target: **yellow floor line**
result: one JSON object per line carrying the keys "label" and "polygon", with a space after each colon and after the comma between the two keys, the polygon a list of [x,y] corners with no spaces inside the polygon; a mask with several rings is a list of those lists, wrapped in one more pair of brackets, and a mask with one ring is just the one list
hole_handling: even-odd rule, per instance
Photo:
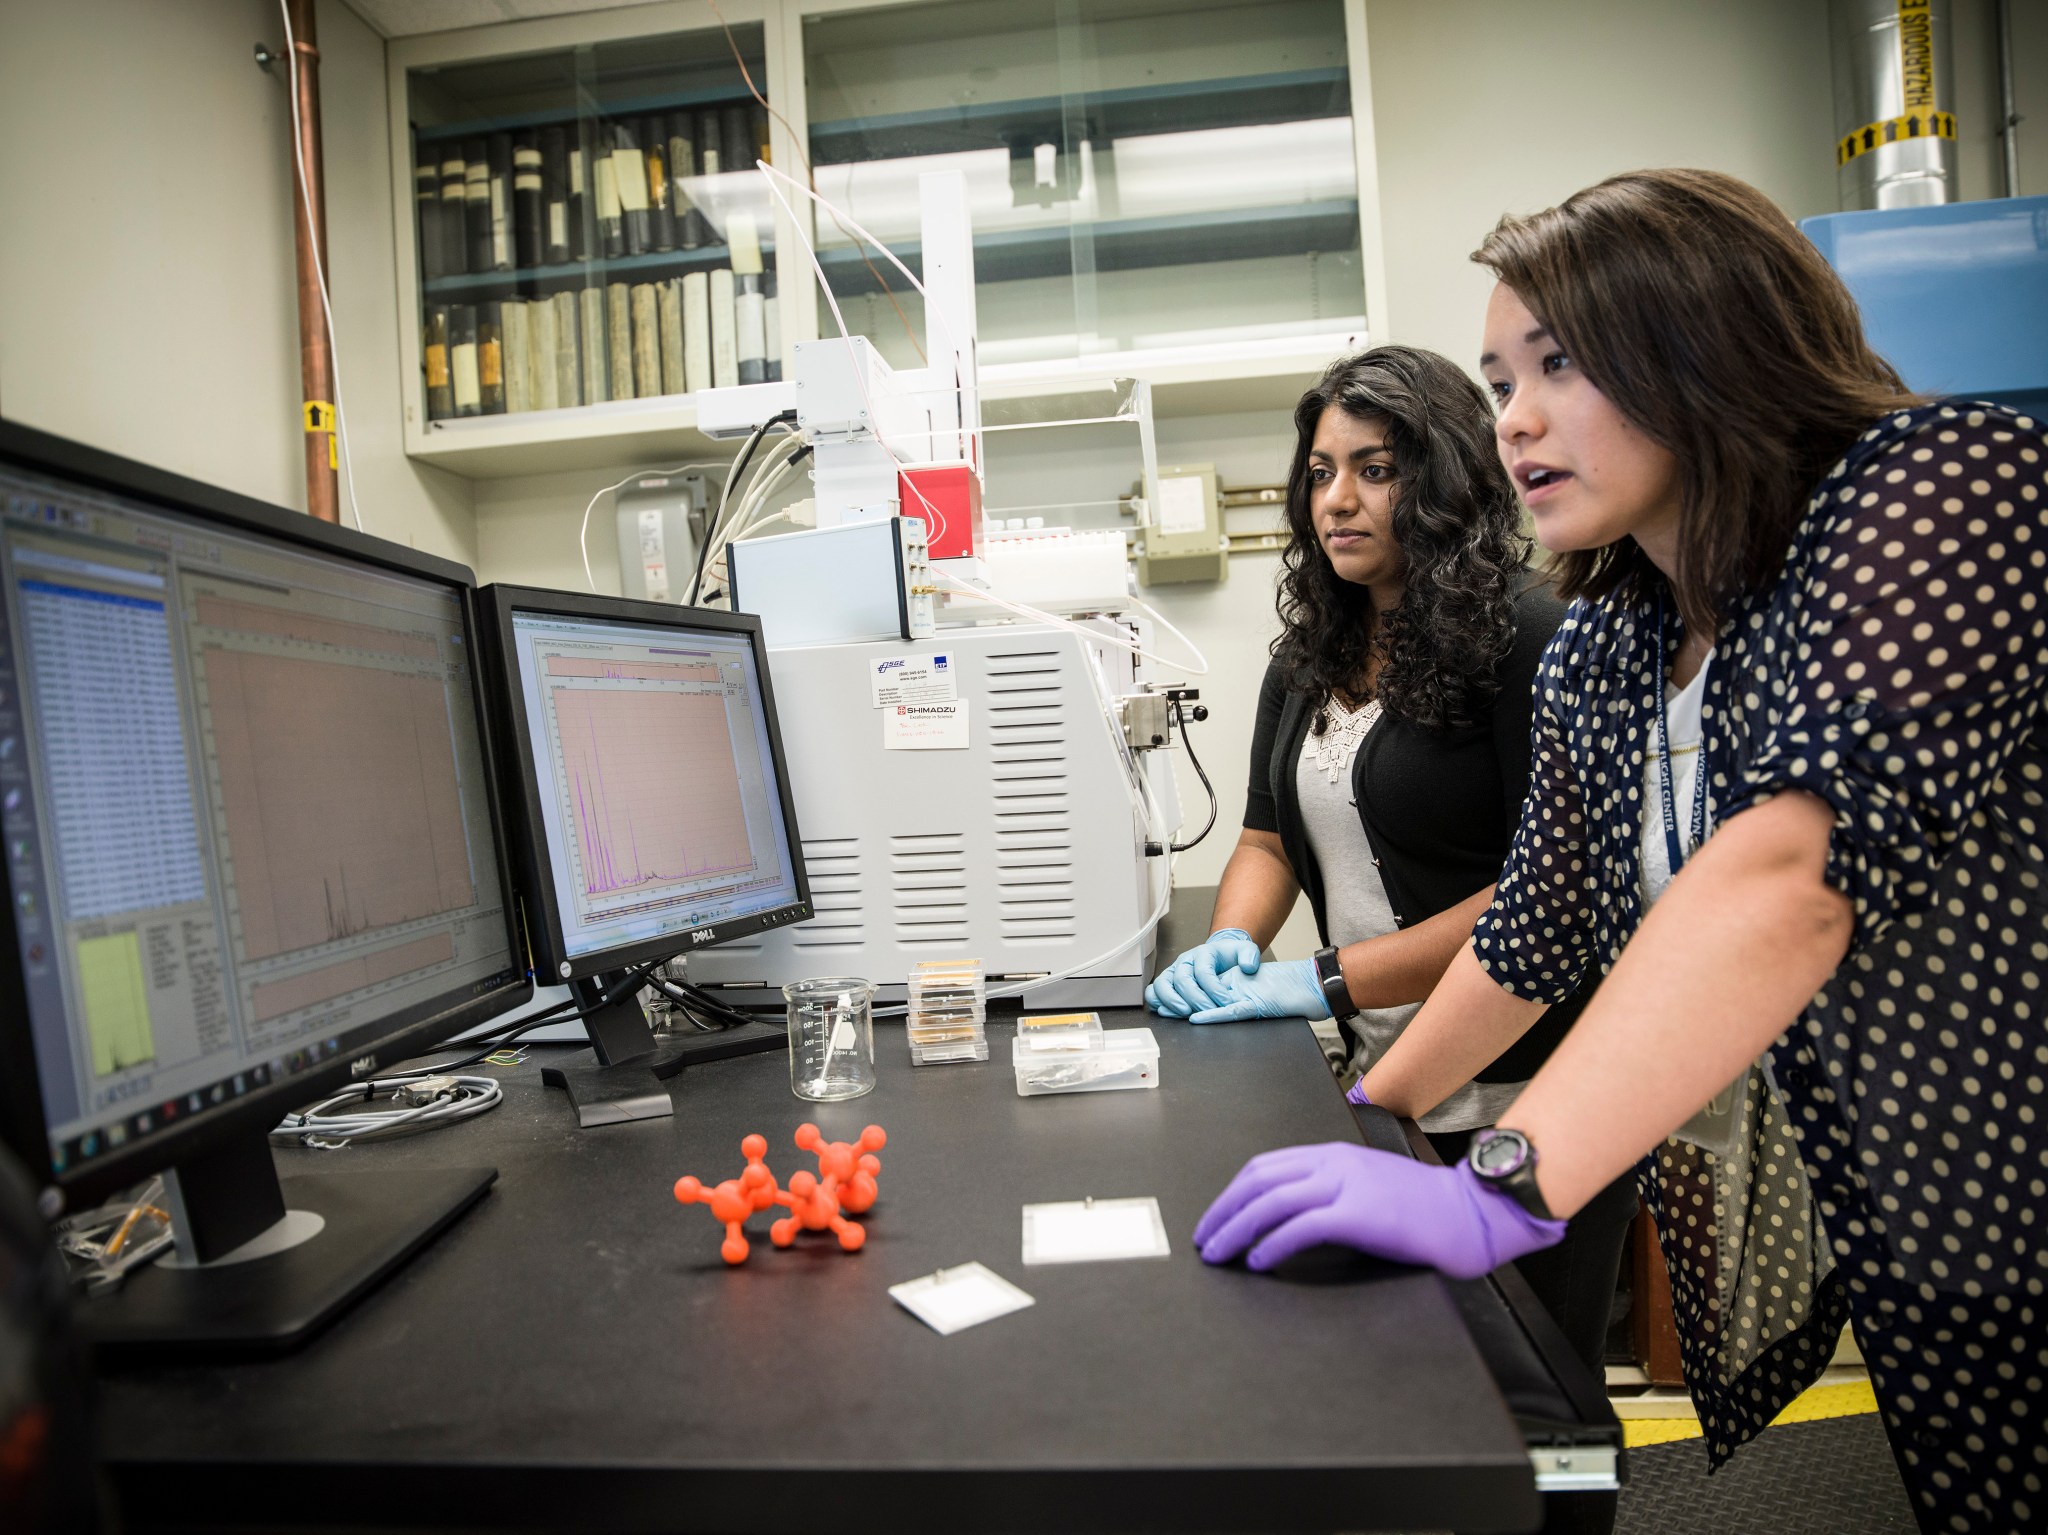
{"label": "yellow floor line", "polygon": [[[1816,1387],[1805,1392],[1774,1419],[1772,1426],[1876,1412],[1874,1392],[1868,1381]],[[1702,1431],[1696,1417],[1628,1418],[1623,1421],[1625,1445],[1634,1448],[1700,1437]]]}

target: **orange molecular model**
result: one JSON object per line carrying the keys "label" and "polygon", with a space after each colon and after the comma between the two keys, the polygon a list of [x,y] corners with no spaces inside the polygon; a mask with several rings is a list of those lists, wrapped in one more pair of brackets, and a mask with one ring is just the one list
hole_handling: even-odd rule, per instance
{"label": "orange molecular model", "polygon": [[819,1172],[800,1171],[791,1176],[787,1192],[780,1190],[765,1163],[767,1141],[759,1134],[748,1135],[740,1145],[748,1165],[740,1178],[726,1181],[707,1191],[697,1177],[685,1176],[674,1185],[674,1196],[681,1204],[708,1203],[714,1218],[724,1223],[727,1235],[719,1251],[728,1265],[743,1263],[751,1250],[742,1228],[747,1217],[778,1203],[791,1212],[771,1225],[770,1240],[778,1248],[790,1247],[799,1231],[833,1230],[843,1251],[858,1251],[867,1237],[864,1228],[846,1219],[845,1214],[864,1214],[878,1198],[879,1159],[873,1153],[886,1145],[886,1132],[878,1125],[867,1125],[856,1143],[828,1142],[815,1124],[805,1123],[796,1131],[794,1144],[817,1155]]}

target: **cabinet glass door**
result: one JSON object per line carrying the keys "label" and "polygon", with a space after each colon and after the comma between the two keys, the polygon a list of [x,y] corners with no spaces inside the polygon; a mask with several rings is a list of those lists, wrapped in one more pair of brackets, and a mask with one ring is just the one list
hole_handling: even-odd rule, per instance
{"label": "cabinet glass door", "polygon": [[762,28],[757,24],[719,30],[615,41],[408,71],[408,101],[414,143],[415,213],[427,419],[438,424],[472,416],[578,409],[779,377],[770,205],[755,160],[767,157],[768,115],[743,78],[734,46],[757,84],[765,80]]}
{"label": "cabinet glass door", "polygon": [[[1121,354],[1227,356],[1365,329],[1346,28],[1341,0],[937,0],[933,3],[810,16],[803,37],[809,143],[819,191],[918,270],[918,175],[954,166],[965,172],[974,224],[981,362],[985,364],[1079,362]],[[821,211],[816,225],[822,263],[851,327],[869,334],[893,364],[913,363],[918,306],[903,302],[904,280]],[[836,328],[821,306],[821,334]]]}

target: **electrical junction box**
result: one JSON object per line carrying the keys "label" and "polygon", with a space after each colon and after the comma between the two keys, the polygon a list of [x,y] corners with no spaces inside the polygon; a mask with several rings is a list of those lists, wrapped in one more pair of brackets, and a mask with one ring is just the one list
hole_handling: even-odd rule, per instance
{"label": "electrical junction box", "polygon": [[682,603],[688,593],[707,502],[707,485],[701,474],[678,475],[649,474],[638,477],[620,490],[615,501],[621,593],[628,598]]}
{"label": "electrical junction box", "polygon": [[736,541],[725,550],[733,610],[759,615],[770,648],[878,638],[922,639],[936,633],[935,592],[923,522],[901,516]]}
{"label": "electrical junction box", "polygon": [[1228,576],[1228,543],[1222,527],[1217,474],[1212,464],[1160,468],[1157,503],[1152,509],[1150,524],[1143,529],[1137,560],[1139,581],[1147,586],[1202,581],[1223,581]]}
{"label": "electrical junction box", "polygon": [[903,515],[923,518],[927,525],[931,556],[935,561],[982,555],[985,532],[980,478],[967,462],[939,464],[906,465],[898,475],[898,498]]}

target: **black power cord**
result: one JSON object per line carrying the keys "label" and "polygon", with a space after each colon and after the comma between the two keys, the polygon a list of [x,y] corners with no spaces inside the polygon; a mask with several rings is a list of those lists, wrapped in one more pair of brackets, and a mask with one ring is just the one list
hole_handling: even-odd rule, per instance
{"label": "black power cord", "polygon": [[571,1004],[562,1004],[503,1029],[464,1041],[468,1044],[482,1044],[485,1048],[469,1056],[403,1072],[386,1074],[381,1080],[387,1082],[437,1075],[481,1062],[519,1037],[545,1026],[584,1019],[611,1006],[639,989],[658,966],[668,961],[664,957],[630,972],[589,1007],[571,1010]]}
{"label": "black power cord", "polygon": [[[1216,792],[1193,747],[1188,725],[1190,716],[1185,707],[1185,699],[1194,696],[1193,690],[1170,689],[1167,694],[1169,711],[1174,722],[1179,728],[1182,744],[1206,792],[1209,803],[1208,819],[1200,832],[1185,843],[1169,842],[1168,850],[1173,853],[1185,851],[1199,844],[1215,826],[1219,810]],[[1209,713],[1206,706],[1196,703],[1191,712],[1194,721],[1205,721]]]}

